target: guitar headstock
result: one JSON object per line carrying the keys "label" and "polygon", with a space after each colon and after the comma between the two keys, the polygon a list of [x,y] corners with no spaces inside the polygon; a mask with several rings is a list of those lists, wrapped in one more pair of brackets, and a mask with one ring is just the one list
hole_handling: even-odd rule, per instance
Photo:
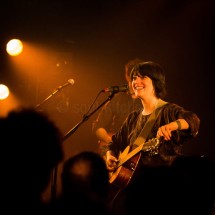
{"label": "guitar headstock", "polygon": [[158,150],[161,143],[163,142],[164,138],[162,137],[160,138],[153,138],[144,143],[142,150],[144,152],[149,152],[151,156],[152,155],[158,154]]}

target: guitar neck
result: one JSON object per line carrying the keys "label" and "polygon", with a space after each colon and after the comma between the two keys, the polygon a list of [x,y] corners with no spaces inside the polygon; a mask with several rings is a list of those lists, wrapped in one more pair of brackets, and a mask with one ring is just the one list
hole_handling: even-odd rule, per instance
{"label": "guitar neck", "polygon": [[119,162],[117,166],[118,167],[119,167],[124,164],[124,163],[130,159],[135,155],[142,150],[143,146],[143,144],[142,144],[136,148],[129,153],[128,153],[126,157],[122,157]]}
{"label": "guitar neck", "polygon": [[[129,153],[130,146],[127,147],[120,156],[119,158],[119,162],[118,163],[117,168],[124,164],[124,163],[130,159],[135,155],[141,151],[145,151],[145,152],[149,151],[153,151],[158,146],[160,142],[159,139],[155,138],[154,138],[150,140],[141,144],[133,150],[130,152]],[[125,155],[123,154],[126,153]]]}

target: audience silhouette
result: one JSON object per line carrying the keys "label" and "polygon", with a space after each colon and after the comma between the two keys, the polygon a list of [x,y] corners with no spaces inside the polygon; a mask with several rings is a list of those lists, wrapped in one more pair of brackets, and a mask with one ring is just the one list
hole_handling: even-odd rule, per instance
{"label": "audience silhouette", "polygon": [[[108,202],[108,194],[110,186],[109,181],[109,174],[104,160],[100,154],[94,152],[86,151],[81,152],[66,160],[64,163],[62,171],[62,192],[56,201],[51,202],[47,205],[42,202],[41,195],[47,187],[50,180],[51,172],[56,165],[63,160],[63,153],[61,141],[62,136],[59,129],[44,113],[38,112],[32,108],[21,108],[12,111],[5,117],[0,118],[1,140],[1,166],[2,174],[1,178],[2,192],[2,209],[6,209],[8,213],[13,211],[30,213],[53,212],[61,214],[67,213],[72,210],[81,214],[91,213],[95,214],[111,215],[110,206]],[[119,205],[118,215],[129,215],[141,212],[145,215],[162,214],[171,215],[183,214],[212,215],[214,212],[215,188],[215,178],[214,174],[215,166],[214,162],[206,156],[183,156],[179,157],[169,166],[148,167],[135,178],[135,183],[133,183],[124,190],[125,194],[125,205]]]}
{"label": "audience silhouette", "polygon": [[57,202],[53,208],[55,212],[57,211],[61,214],[72,210],[76,211],[80,214],[86,214],[86,212],[94,214],[109,214],[109,206],[107,200],[109,185],[109,175],[105,162],[101,156],[97,153],[90,151],[84,151],[77,154],[65,161],[62,172],[62,193]]}
{"label": "audience silhouette", "polygon": [[2,174],[1,178],[2,192],[2,205],[8,213],[16,209],[16,213],[21,212],[35,213],[39,212],[45,208],[45,205],[42,200],[42,194],[48,185],[50,178],[52,169],[63,159],[63,153],[61,145],[61,132],[51,119],[48,116],[41,112],[37,112],[34,108],[28,107],[20,107],[9,112],[7,116],[0,118],[1,142],[1,168]]}

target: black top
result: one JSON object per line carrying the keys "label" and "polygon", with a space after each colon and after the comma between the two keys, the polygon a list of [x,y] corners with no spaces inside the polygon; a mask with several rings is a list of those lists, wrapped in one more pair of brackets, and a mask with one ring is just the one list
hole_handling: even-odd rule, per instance
{"label": "black top", "polygon": [[[185,110],[184,108],[172,103],[168,103],[163,106],[161,111],[151,131],[148,136],[146,142],[156,137],[157,132],[158,128],[164,125],[174,121],[181,118],[185,119],[189,125],[189,130],[172,131],[172,136],[170,141],[165,141],[160,145],[158,155],[152,156],[146,153],[143,153],[142,160],[145,164],[153,165],[162,164],[168,164],[172,162],[181,152],[182,145],[186,142],[192,141],[190,140],[197,135],[200,124],[200,120],[196,114],[190,111]],[[104,154],[107,150],[111,150],[118,156],[119,152],[122,152],[128,145],[132,146],[133,142],[138,136],[140,132],[147,120],[149,116],[143,116],[142,113],[143,108],[130,113],[122,126],[112,137],[113,142],[104,148]]]}
{"label": "black top", "polygon": [[121,126],[125,120],[129,113],[130,113],[134,110],[140,109],[142,106],[140,99],[132,99],[131,96],[126,93],[118,93],[113,97],[111,101],[106,104],[99,113],[99,114],[95,122],[93,122],[93,128],[94,132],[97,128],[102,128],[106,129],[107,132],[111,134],[115,133]]}

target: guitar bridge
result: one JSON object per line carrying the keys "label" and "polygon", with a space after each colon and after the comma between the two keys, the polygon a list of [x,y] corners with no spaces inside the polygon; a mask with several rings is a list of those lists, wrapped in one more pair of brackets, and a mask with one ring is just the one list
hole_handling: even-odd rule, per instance
{"label": "guitar bridge", "polygon": [[136,164],[137,163],[132,162],[131,161],[129,166],[131,167],[129,169],[133,171],[135,170]]}
{"label": "guitar bridge", "polygon": [[128,169],[129,170],[134,172],[138,164],[139,160],[141,156],[141,153],[138,154],[128,161],[124,163],[124,167]]}

